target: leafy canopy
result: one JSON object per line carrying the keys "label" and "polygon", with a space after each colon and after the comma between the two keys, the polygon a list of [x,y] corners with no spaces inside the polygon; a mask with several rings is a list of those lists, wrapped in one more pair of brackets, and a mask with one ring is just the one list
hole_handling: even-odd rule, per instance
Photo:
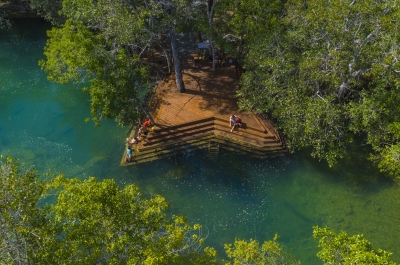
{"label": "leafy canopy", "polygon": [[235,239],[234,244],[225,244],[224,247],[228,257],[234,260],[230,261],[225,261],[224,264],[227,265],[243,265],[247,264],[258,265],[279,265],[277,264],[293,265],[300,264],[298,260],[297,262],[290,254],[286,253],[276,241],[278,237],[277,233],[273,240],[267,241],[264,242],[260,248],[259,243],[257,240],[244,241],[246,240]]}
{"label": "leafy canopy", "polygon": [[145,200],[136,185],[128,185],[121,190],[113,180],[96,181],[93,177],[83,181],[76,179],[66,179],[61,175],[52,179],[48,178],[41,180],[33,168],[21,171],[15,158],[1,159],[0,167],[2,191],[0,198],[0,225],[2,229],[0,235],[1,252],[0,259],[3,263],[28,264],[96,264],[100,263],[113,264],[198,264],[202,262],[212,264],[215,254],[214,249],[206,248],[204,253],[198,253],[205,239],[201,236],[202,229],[200,225],[189,226],[183,216],[173,216],[171,220],[166,219],[165,211],[168,206],[163,197],[157,195]]}
{"label": "leafy canopy", "polygon": [[318,246],[322,248],[316,255],[327,264],[336,265],[334,264],[348,265],[365,264],[388,265],[395,265],[396,263],[390,260],[391,253],[380,249],[376,250],[373,250],[369,241],[365,239],[363,235],[359,235],[349,236],[343,231],[337,234],[328,228],[321,228],[315,225],[313,232],[313,237],[320,240]]}
{"label": "leafy canopy", "polygon": [[399,51],[398,20],[400,13],[400,8],[395,0],[373,1],[354,1],[288,0],[281,14],[276,20],[278,23],[269,34],[259,34],[245,45],[248,51],[245,61],[246,70],[241,79],[241,89],[238,93],[240,108],[265,114],[276,122],[289,139],[288,144],[291,149],[311,147],[313,156],[326,160],[331,165],[345,153],[347,143],[352,142],[355,133],[361,133],[376,152],[372,158],[379,162],[382,170],[397,175],[400,170],[397,125],[399,117],[398,95],[400,66],[398,61]]}
{"label": "leafy canopy", "polygon": [[91,114],[96,125],[100,124],[101,119],[115,118],[120,125],[130,124],[137,116],[140,105],[140,99],[139,95],[148,89],[149,76],[148,72],[149,68],[139,60],[139,55],[152,39],[151,32],[142,30],[148,20],[149,12],[142,6],[141,2],[133,1],[100,1],[66,0],[63,4],[62,13],[66,20],[60,27],[55,27],[47,33],[49,37],[44,53],[47,59],[40,61],[40,65],[48,74],[49,80],[61,83],[75,82],[84,86],[83,90],[91,96]]}

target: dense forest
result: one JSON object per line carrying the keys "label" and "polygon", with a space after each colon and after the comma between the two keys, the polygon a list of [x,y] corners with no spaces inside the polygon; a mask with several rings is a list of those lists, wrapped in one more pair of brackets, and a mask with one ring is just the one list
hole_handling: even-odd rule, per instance
{"label": "dense forest", "polygon": [[[207,42],[213,55],[216,47],[228,49],[245,71],[240,80],[241,88],[237,95],[239,105],[242,109],[263,115],[274,122],[281,133],[287,137],[287,144],[292,151],[302,148],[310,148],[312,156],[325,161],[332,166],[345,154],[346,148],[355,138],[372,147],[373,151],[369,159],[382,170],[395,177],[400,177],[400,138],[398,76],[400,71],[398,62],[399,42],[398,30],[399,8],[396,0],[371,1],[272,0],[268,1],[248,0],[175,0],[157,1],[117,0],[62,0],[55,1],[35,0],[9,0],[9,5],[34,10],[53,23],[45,50],[46,60],[40,62],[40,66],[48,73],[49,80],[64,83],[70,82],[89,83],[84,91],[90,94],[92,119],[98,125],[102,119],[113,118],[121,125],[127,125],[145,110],[140,94],[147,90],[154,82],[148,72],[158,66],[140,61],[140,55],[149,50],[159,51],[172,61],[177,88],[180,92],[184,92],[176,35],[183,32],[191,32]],[[4,27],[9,24],[4,15],[1,20]]]}
{"label": "dense forest", "polygon": [[[287,145],[292,151],[307,148],[313,156],[332,165],[346,153],[346,148],[357,139],[373,148],[369,159],[381,170],[396,178],[400,177],[400,132],[399,81],[400,68],[397,58],[400,42],[398,32],[400,8],[396,0],[366,1],[348,0],[329,1],[315,0],[166,0],[162,1],[154,0],[9,0],[0,5],[0,27],[9,27],[13,21],[6,16],[9,9],[34,12],[51,22],[54,27],[48,33],[48,39],[44,52],[46,59],[38,62],[51,81],[62,83],[74,82],[88,85],[83,90],[90,95],[92,120],[98,126],[102,119],[114,119],[122,126],[130,125],[146,108],[141,95],[156,82],[149,73],[159,66],[140,60],[141,54],[149,50],[158,51],[167,57],[179,91],[184,93],[185,89],[180,68],[178,34],[188,32],[198,36],[199,41],[207,41],[212,55],[217,48],[228,49],[243,70],[237,98],[241,109],[260,114],[273,121],[279,130],[287,139]],[[296,260],[279,245],[278,236],[261,244],[254,240],[238,240],[225,246],[227,257],[225,261],[218,260],[216,250],[205,246],[201,225],[188,225],[183,216],[174,216],[170,221],[166,216],[167,202],[161,197],[145,198],[135,185],[121,189],[111,180],[99,182],[92,178],[84,181],[57,176],[39,177],[33,169],[20,167],[15,159],[1,158],[2,194],[0,198],[1,262],[9,264],[218,264],[297,264]],[[389,253],[382,250],[374,250],[362,235],[349,236],[343,232],[336,234],[327,228],[314,227],[314,235],[322,249],[317,256],[327,264],[392,264]]]}

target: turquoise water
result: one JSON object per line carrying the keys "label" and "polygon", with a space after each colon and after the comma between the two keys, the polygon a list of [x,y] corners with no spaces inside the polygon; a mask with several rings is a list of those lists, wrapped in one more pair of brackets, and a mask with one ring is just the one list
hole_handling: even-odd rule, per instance
{"label": "turquoise water", "polygon": [[316,256],[317,243],[311,236],[313,225],[328,226],[337,231],[344,230],[350,234],[363,233],[375,248],[379,247],[394,253],[394,260],[400,262],[400,247],[397,239],[400,238],[400,186],[377,173],[364,158],[368,153],[368,149],[349,149],[349,154],[334,170],[302,153],[263,161],[221,150],[217,161],[210,160],[207,153],[202,151],[130,167],[119,167],[128,128],[118,128],[113,121],[103,121],[101,128],[83,122],[89,116],[89,97],[81,92],[82,86],[53,84],[47,81],[45,76],[36,63],[43,58],[43,48],[45,43],[47,23],[32,21],[18,21],[11,32],[0,31],[0,154],[17,157],[28,165],[33,164],[41,173],[50,168],[56,172],[62,172],[68,177],[78,177],[82,179],[93,175],[99,179],[113,178],[122,186],[129,183],[136,183],[147,194],[157,193],[165,197],[170,204],[170,214],[180,213],[186,215],[191,223],[203,224],[203,235],[209,234],[205,244],[214,246],[222,254],[224,243],[232,243],[234,238],[268,240],[277,232],[280,236],[279,242],[304,264],[323,264]]}

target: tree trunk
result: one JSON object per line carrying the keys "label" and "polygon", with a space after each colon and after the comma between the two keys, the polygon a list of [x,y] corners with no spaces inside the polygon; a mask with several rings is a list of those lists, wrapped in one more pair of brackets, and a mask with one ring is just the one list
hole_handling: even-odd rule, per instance
{"label": "tree trunk", "polygon": [[176,85],[179,92],[184,93],[186,90],[184,86],[181,67],[177,45],[176,37],[174,29],[170,29],[170,38],[171,42],[172,56],[174,61],[175,77]]}
{"label": "tree trunk", "polygon": [[209,27],[210,33],[209,31],[210,36],[209,39],[209,43],[211,47],[212,55],[212,68],[215,72],[215,49],[212,36],[213,36],[213,18],[215,3],[217,1],[213,0],[208,0],[207,3],[207,7]]}
{"label": "tree trunk", "polygon": [[151,122],[152,125],[156,125],[155,124],[154,120],[150,114],[142,105],[141,103],[140,106],[142,109],[142,110],[146,115]]}
{"label": "tree trunk", "polygon": [[197,32],[197,36],[198,42],[203,42],[203,40],[201,32],[198,30]]}
{"label": "tree trunk", "polygon": [[216,61],[215,58],[215,48],[211,37],[209,40],[209,41],[211,49],[212,55],[212,68],[214,72],[216,68],[215,61]]}
{"label": "tree trunk", "polygon": [[171,74],[171,67],[172,69],[171,65],[171,61],[168,51],[164,48],[162,48],[164,52],[167,62],[168,69],[168,73]]}

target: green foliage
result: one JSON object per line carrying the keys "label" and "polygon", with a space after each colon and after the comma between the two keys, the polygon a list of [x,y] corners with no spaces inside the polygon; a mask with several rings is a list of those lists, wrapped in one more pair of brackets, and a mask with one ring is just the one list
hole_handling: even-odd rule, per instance
{"label": "green foliage", "polygon": [[53,233],[57,235],[47,242],[42,251],[42,259],[47,261],[51,264],[92,264],[103,262],[110,264],[169,264],[176,259],[184,259],[186,255],[194,254],[202,240],[200,233],[202,228],[197,225],[190,227],[182,216],[174,216],[172,222],[168,221],[165,216],[167,205],[164,198],[157,195],[150,199],[143,199],[138,187],[130,184],[123,189],[118,188],[115,182],[111,180],[97,181],[93,178],[83,181],[75,179],[69,180],[61,176],[48,183],[51,190],[57,191],[57,202],[50,207],[51,224]]}
{"label": "green foliage", "polygon": [[47,60],[42,60],[39,64],[49,75],[49,80],[61,83],[75,82],[77,84],[89,85],[82,89],[91,96],[91,113],[95,124],[99,125],[101,119],[115,118],[120,125],[130,124],[137,116],[140,103],[139,94],[148,89],[148,67],[140,62],[138,54],[142,51],[141,48],[147,45],[152,37],[150,33],[143,32],[143,26],[147,21],[149,12],[135,2],[115,1],[97,1],[69,0],[63,2],[62,14],[66,17],[65,23],[59,28],[54,28],[48,32],[49,39],[45,48],[45,53]]}
{"label": "green foliage", "polygon": [[[141,105],[141,96],[151,87],[149,75],[150,66],[155,69],[157,65],[139,59],[145,52],[158,50],[167,53],[169,46],[166,41],[167,34],[176,29],[181,30],[185,29],[194,21],[190,15],[194,12],[189,0],[174,0],[167,3],[156,1],[142,2],[144,1],[106,0],[93,1],[81,0],[63,0],[61,14],[65,19],[65,23],[48,32],[49,39],[45,48],[45,54],[47,59],[40,62],[40,66],[49,74],[49,80],[62,83],[72,82],[89,86],[82,89],[91,96],[91,113],[95,124],[99,125],[102,118],[114,118],[122,126],[130,124],[140,115]],[[175,62],[179,61],[176,53]],[[179,50],[172,49],[173,54]],[[175,64],[175,69],[180,73]]]}
{"label": "green foliage", "polygon": [[60,13],[61,8],[62,10],[62,0],[29,0],[29,4],[32,9],[36,10],[37,14],[39,15],[48,21],[55,25],[59,25],[65,21],[65,19]]}
{"label": "green foliage", "polygon": [[400,176],[400,128],[400,109],[398,103],[400,99],[400,95],[397,88],[379,88],[374,91],[363,93],[363,100],[361,104],[353,104],[350,111],[352,119],[351,129],[357,132],[367,132],[367,143],[371,145],[377,153],[371,156],[371,160],[378,162],[378,166],[381,171],[389,173],[394,176]]}
{"label": "green foliage", "polygon": [[9,157],[5,158],[0,155],[0,176],[1,180],[0,207],[0,264],[31,264],[37,255],[37,251],[40,247],[42,239],[46,234],[47,225],[44,208],[38,208],[37,205],[44,190],[43,184],[39,179],[35,169],[31,168],[19,167],[17,160]]}
{"label": "green foliage", "polygon": [[227,256],[233,260],[232,262],[228,261],[225,261],[224,264],[229,265],[243,265],[247,264],[260,265],[272,265],[283,264],[287,265],[292,264],[301,264],[290,255],[282,250],[281,246],[276,242],[278,235],[275,235],[274,239],[269,241],[265,241],[260,249],[259,242],[252,239],[248,242],[243,240],[235,239],[234,245],[230,244],[224,244]]}
{"label": "green foliage", "polygon": [[388,265],[395,265],[396,263],[390,260],[391,253],[380,249],[376,250],[373,250],[369,241],[365,239],[363,235],[359,235],[349,236],[343,231],[337,234],[332,231],[328,228],[320,228],[315,225],[313,232],[313,236],[315,239],[319,239],[319,246],[323,249],[317,253],[317,256],[327,264],[335,265],[336,264],[346,265],[365,264]]}
{"label": "green foliage", "polygon": [[[76,179],[67,179],[60,175],[54,178],[50,176],[41,178],[33,168],[20,167],[16,159],[0,157],[0,177],[1,181],[0,208],[0,263],[5,264],[174,264],[180,265],[217,264],[215,249],[208,247],[201,251],[205,239],[202,235],[202,227],[197,224],[190,226],[183,216],[173,216],[170,220],[166,218],[165,212],[168,206],[164,198],[156,195],[148,199],[144,198],[137,186],[128,185],[120,189],[113,180],[96,181],[93,177],[83,181]],[[323,249],[316,255],[327,264],[368,264],[397,265],[390,259],[391,253],[379,249],[373,250],[370,243],[361,235],[349,236],[344,232],[336,234],[327,228],[314,227],[313,236],[319,239],[319,246]],[[300,264],[277,243],[278,234],[274,239],[263,243],[261,247],[258,241],[254,240],[247,241],[236,239],[234,243],[224,245],[229,260],[221,262],[227,265],[250,264],[259,265],[272,264]]]}
{"label": "green foliage", "polygon": [[[164,214],[168,206],[163,197],[157,195],[149,199],[144,199],[136,185],[129,185],[120,190],[113,180],[96,181],[93,177],[83,181],[76,179],[67,179],[62,176],[41,181],[35,170],[31,169],[20,170],[16,160],[8,158],[1,160],[0,168],[2,191],[0,203],[1,248],[0,259],[2,263],[29,264],[201,264],[215,264],[216,251],[207,247],[204,253],[198,253],[205,239],[201,236],[202,229],[200,225],[189,226],[183,216],[174,216],[169,221]],[[41,199],[47,197],[48,203]]]}
{"label": "green foliage", "polygon": [[399,106],[393,102],[398,102],[398,75],[400,66],[398,62],[398,26],[392,18],[400,16],[400,10],[393,0],[386,0],[378,3],[374,1],[313,1],[289,0],[282,11],[285,15],[276,20],[276,26],[267,35],[259,35],[250,39],[246,45],[248,51],[245,61],[246,72],[242,76],[241,89],[238,93],[240,108],[264,114],[275,121],[277,125],[289,138],[288,145],[293,150],[299,148],[312,147],[312,155],[327,161],[330,165],[334,165],[336,159],[342,157],[347,143],[352,141],[355,132],[359,132],[367,136],[367,141],[377,153],[372,157],[379,162],[382,170],[395,174],[399,172],[397,168],[389,167],[389,161],[396,161],[397,134],[394,130],[393,123],[398,122]]}

